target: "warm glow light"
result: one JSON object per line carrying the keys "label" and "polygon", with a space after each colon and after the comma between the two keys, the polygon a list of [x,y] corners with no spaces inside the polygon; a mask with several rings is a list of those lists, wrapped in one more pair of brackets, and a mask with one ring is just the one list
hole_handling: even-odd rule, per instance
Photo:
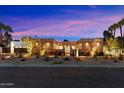
{"label": "warm glow light", "polygon": [[89,43],[84,44],[87,46],[89,46]]}
{"label": "warm glow light", "polygon": [[59,49],[63,49],[62,45],[61,47],[60,45]]}
{"label": "warm glow light", "polygon": [[101,45],[99,44],[101,43],[97,43],[97,46]]}
{"label": "warm glow light", "polygon": [[51,45],[49,44],[51,43],[47,43],[47,46]]}
{"label": "warm glow light", "polygon": [[35,44],[38,45],[38,43]]}
{"label": "warm glow light", "polygon": [[72,45],[72,49],[75,49],[74,45],[73,47]]}

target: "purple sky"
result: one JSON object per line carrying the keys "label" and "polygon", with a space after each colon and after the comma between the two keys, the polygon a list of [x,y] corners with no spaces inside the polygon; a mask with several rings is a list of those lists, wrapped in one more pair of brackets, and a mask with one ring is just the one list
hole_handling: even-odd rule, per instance
{"label": "purple sky", "polygon": [[[124,15],[123,9],[124,11],[124,6],[0,6],[0,16],[0,20],[5,24],[12,26],[14,33],[12,33],[13,37],[16,39],[20,38],[23,36],[30,36],[34,37],[35,36],[43,38],[54,38],[58,40],[68,39],[69,40],[77,40],[80,38],[92,38],[103,37],[102,35],[103,31],[107,29],[109,26],[115,22],[116,22],[123,18],[123,13]],[[117,35],[119,31],[120,30],[117,30]]]}

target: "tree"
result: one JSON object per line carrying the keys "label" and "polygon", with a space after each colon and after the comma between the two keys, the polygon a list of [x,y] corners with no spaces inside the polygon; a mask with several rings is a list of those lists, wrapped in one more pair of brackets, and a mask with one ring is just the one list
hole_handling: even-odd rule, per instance
{"label": "tree", "polygon": [[3,45],[6,46],[9,44],[10,44],[10,43],[12,40],[12,35],[7,32],[4,33],[3,41]]}
{"label": "tree", "polygon": [[12,35],[9,33],[13,32],[12,28],[10,26],[6,25],[4,25],[4,30],[5,32],[3,38],[3,45],[6,46],[9,44],[10,44],[10,43],[12,39]]}
{"label": "tree", "polygon": [[122,27],[124,24],[124,18],[122,19],[118,22],[121,32],[123,38],[124,35],[124,31],[123,33]]}
{"label": "tree", "polygon": [[65,42],[70,42],[66,39],[62,40]]}
{"label": "tree", "polygon": [[114,39],[115,37],[115,32],[116,34],[115,30],[117,29],[117,24],[115,22],[112,26],[114,32],[113,33]]}
{"label": "tree", "polygon": [[123,20],[121,20],[117,23],[117,27],[120,29],[121,41],[121,52],[122,54],[123,44],[123,34],[122,27],[124,23]]}
{"label": "tree", "polygon": [[2,23],[0,23],[0,46],[2,46],[2,42],[3,36],[2,35],[2,31],[4,28],[4,24]]}
{"label": "tree", "polygon": [[108,31],[112,36],[113,34],[113,26],[109,26],[111,27],[108,27]]}
{"label": "tree", "polygon": [[116,55],[115,50],[116,52],[119,48],[119,44],[117,40],[117,39],[112,38],[108,38],[107,40],[106,38],[106,45],[104,47],[105,51],[106,51],[110,54],[114,56]]}
{"label": "tree", "polygon": [[122,31],[122,22],[120,20],[117,24],[117,26],[120,30],[120,32],[121,38],[123,36]]}
{"label": "tree", "polygon": [[32,38],[30,37],[25,36],[21,38],[23,39],[22,40],[25,44],[26,48],[27,48],[30,55],[32,54],[33,44]]}
{"label": "tree", "polygon": [[5,25],[2,23],[0,23],[0,46],[2,46],[3,47],[8,45],[8,43],[9,45],[12,39],[12,35],[9,33],[14,31],[12,29],[10,26],[6,25]]}
{"label": "tree", "polygon": [[106,40],[107,39],[109,38],[112,37],[112,34],[108,31],[106,29],[103,33],[104,41],[105,44]]}
{"label": "tree", "polygon": [[111,37],[111,33],[109,31],[105,30],[103,33],[104,38],[107,39],[105,38],[110,38]]}

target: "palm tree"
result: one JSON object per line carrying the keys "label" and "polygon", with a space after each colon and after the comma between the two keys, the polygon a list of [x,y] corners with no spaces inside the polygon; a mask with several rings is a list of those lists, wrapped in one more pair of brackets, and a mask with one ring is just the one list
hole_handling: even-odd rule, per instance
{"label": "palm tree", "polygon": [[[108,28],[108,32],[106,31],[103,32],[104,38],[106,38],[107,37],[108,39],[112,37],[115,39],[115,34],[116,32],[115,32],[118,27],[120,31],[120,37],[116,39],[118,40],[118,43],[120,45],[121,48],[121,53],[122,53],[122,50],[124,48],[124,32],[123,32],[122,27],[124,25],[124,18],[120,20],[119,22],[115,23]],[[110,36],[109,36],[110,33]],[[109,33],[108,32],[109,32]]]}
{"label": "palm tree", "polygon": [[110,37],[111,35],[109,31],[105,30],[104,30],[103,34],[104,38],[105,39]]}
{"label": "palm tree", "polygon": [[4,24],[2,23],[0,23],[0,36],[2,35],[2,31],[1,30],[4,28]]}
{"label": "palm tree", "polygon": [[114,33],[113,32],[114,39],[115,37],[115,33],[117,32],[115,32],[117,28],[117,24],[115,23],[112,25]]}
{"label": "palm tree", "polygon": [[117,24],[115,23],[109,27],[108,30],[111,34],[111,36],[115,38],[115,32],[117,28]]}
{"label": "palm tree", "polygon": [[[120,21],[122,26],[124,25],[124,18]],[[122,36],[124,37],[124,32],[122,32]]]}
{"label": "palm tree", "polygon": [[122,27],[124,23],[123,20],[120,20],[117,24],[117,28],[121,29],[120,30],[120,33],[121,37],[120,35],[121,39],[121,52],[122,54],[123,44],[123,34]]}
{"label": "palm tree", "polygon": [[117,24],[117,26],[120,30],[120,31],[121,39],[123,35],[122,30],[122,22],[120,20]]}
{"label": "palm tree", "polygon": [[2,23],[0,23],[0,46],[2,46],[2,42],[3,36],[2,35],[2,31],[4,28],[4,24]]}
{"label": "palm tree", "polygon": [[110,32],[112,36],[113,34],[113,26],[109,26],[111,27],[108,27],[108,32]]}
{"label": "palm tree", "polygon": [[104,40],[103,38],[103,43],[106,44],[107,39],[111,38],[112,36],[111,32],[107,31],[109,30],[104,30],[103,34]]}

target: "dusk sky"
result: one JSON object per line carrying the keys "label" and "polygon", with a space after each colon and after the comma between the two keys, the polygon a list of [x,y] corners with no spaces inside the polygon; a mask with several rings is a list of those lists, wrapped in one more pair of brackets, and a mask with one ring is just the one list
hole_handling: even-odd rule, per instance
{"label": "dusk sky", "polygon": [[36,36],[40,38],[53,38],[59,40],[67,39],[70,40],[78,40],[81,38],[96,38],[103,37],[102,34],[104,30],[106,30],[109,26],[115,22],[117,22],[124,17],[124,6],[94,6],[96,5],[88,6],[83,6],[85,5],[77,6],[61,6],[63,5],[57,6],[50,5],[48,6],[42,5],[40,6],[0,6],[0,22],[1,22],[12,27],[14,32],[12,34],[14,38],[14,39],[18,39],[22,37],[23,36],[32,36],[32,37]]}

